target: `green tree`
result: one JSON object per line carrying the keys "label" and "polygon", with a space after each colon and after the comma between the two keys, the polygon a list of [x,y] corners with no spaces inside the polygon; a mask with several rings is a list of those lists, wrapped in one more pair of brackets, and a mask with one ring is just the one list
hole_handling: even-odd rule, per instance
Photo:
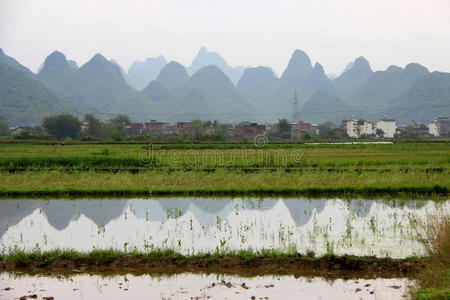
{"label": "green tree", "polygon": [[9,134],[9,126],[5,119],[0,114],[0,136],[5,136]]}
{"label": "green tree", "polygon": [[307,133],[304,133],[301,137],[302,140],[311,140],[312,138],[311,134]]}
{"label": "green tree", "polygon": [[204,123],[200,120],[192,120],[191,123],[191,125],[194,130],[194,139],[196,140],[200,140],[204,132]]}
{"label": "green tree", "polygon": [[97,137],[100,135],[102,128],[102,123],[99,119],[95,118],[92,114],[86,114],[83,120],[86,126],[86,132],[88,135]]}
{"label": "green tree", "polygon": [[378,128],[377,128],[375,132],[375,135],[378,137],[384,137],[384,131],[382,129]]}
{"label": "green tree", "polygon": [[129,118],[128,115],[122,114],[120,114],[115,117],[109,120],[109,122],[115,130],[119,131],[123,133],[125,128],[125,126],[129,125],[131,123]]}
{"label": "green tree", "polygon": [[338,129],[338,128],[333,122],[329,121],[328,122],[322,123],[318,125],[319,133],[319,137],[327,139],[332,139],[330,140],[338,139],[339,137],[336,133],[336,129]]}
{"label": "green tree", "polygon": [[36,136],[41,136],[45,134],[45,131],[43,127],[39,125],[38,125],[31,127],[31,133]]}
{"label": "green tree", "polygon": [[288,120],[284,118],[285,119],[279,119],[278,124],[277,122],[278,133],[281,138],[289,138],[291,137],[291,133],[292,127]]}
{"label": "green tree", "polygon": [[222,128],[219,127],[215,128],[211,136],[213,140],[217,141],[221,141],[225,140],[227,136],[225,130]]}
{"label": "green tree", "polygon": [[237,129],[241,129],[245,126],[249,125],[251,123],[248,121],[245,121],[241,122],[238,124],[236,126]]}
{"label": "green tree", "polygon": [[54,136],[59,139],[62,139],[66,137],[77,138],[81,130],[81,121],[76,117],[72,115],[68,114],[61,114],[59,115],[55,115],[49,116],[44,119],[42,123],[43,128],[50,134]]}

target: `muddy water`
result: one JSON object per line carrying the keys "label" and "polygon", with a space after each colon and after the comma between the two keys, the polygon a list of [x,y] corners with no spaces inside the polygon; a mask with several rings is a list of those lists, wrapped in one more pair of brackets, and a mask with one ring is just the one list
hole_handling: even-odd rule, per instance
{"label": "muddy water", "polygon": [[317,254],[325,253],[386,256],[399,258],[422,253],[421,246],[415,238],[417,226],[429,216],[440,211],[450,211],[450,201],[438,202],[420,200],[414,201],[355,200],[323,199],[313,200],[307,199],[174,198],[148,199],[58,200],[0,200],[0,251],[8,252],[13,249],[32,250],[69,249],[87,251],[97,248],[114,248],[127,251],[135,249],[146,251],[156,248],[170,248],[187,255],[199,252],[228,251],[239,249],[295,249],[300,252],[313,251]]}
{"label": "muddy water", "polygon": [[403,299],[412,283],[406,279],[379,279],[341,280],[327,281],[322,278],[296,278],[292,276],[264,276],[249,278],[219,275],[202,275],[186,273],[169,277],[153,277],[148,275],[138,276],[128,275],[105,277],[94,275],[78,275],[67,278],[60,277],[18,276],[12,273],[0,273],[0,299],[16,299],[23,296],[36,295],[39,300],[45,297],[54,297],[54,299],[194,299],[335,299]]}

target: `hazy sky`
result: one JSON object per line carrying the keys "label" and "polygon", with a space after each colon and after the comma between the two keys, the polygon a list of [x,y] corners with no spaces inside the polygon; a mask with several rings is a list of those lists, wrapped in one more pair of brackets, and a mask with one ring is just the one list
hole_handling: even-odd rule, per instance
{"label": "hazy sky", "polygon": [[376,70],[384,69],[393,64],[403,66],[410,62],[417,62],[433,70],[450,71],[450,0],[232,0],[126,0],[0,0],[0,48],[33,70],[37,69],[48,54],[56,49],[65,53],[68,59],[75,59],[80,66],[98,51],[110,59],[116,59],[126,70],[135,58],[140,60],[162,54],[169,60],[176,60],[188,67],[201,45],[218,52],[232,65],[268,65],[280,74],[285,67],[294,49],[301,49],[307,52],[314,62],[318,61],[324,66],[327,73],[339,73],[348,62],[359,56],[365,56]]}

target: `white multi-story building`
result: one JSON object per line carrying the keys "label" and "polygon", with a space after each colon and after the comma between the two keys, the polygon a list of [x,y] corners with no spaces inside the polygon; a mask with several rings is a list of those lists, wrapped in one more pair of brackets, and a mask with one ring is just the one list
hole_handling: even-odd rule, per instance
{"label": "white multi-story building", "polygon": [[354,138],[358,138],[363,135],[370,135],[374,133],[373,124],[366,120],[351,119],[353,120],[347,120],[346,123],[347,135],[350,137]]}
{"label": "white multi-story building", "polygon": [[429,134],[436,137],[440,135],[439,134],[438,127],[436,122],[432,122],[428,124],[429,132]]}
{"label": "white multi-story building", "polygon": [[388,138],[393,138],[396,132],[397,127],[396,122],[394,119],[382,119],[375,122],[375,133],[377,129],[379,129],[383,131],[383,137]]}

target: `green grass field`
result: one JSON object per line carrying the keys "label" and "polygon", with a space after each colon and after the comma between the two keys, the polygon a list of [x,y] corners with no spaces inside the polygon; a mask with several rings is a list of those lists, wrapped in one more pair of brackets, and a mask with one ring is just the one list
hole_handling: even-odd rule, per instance
{"label": "green grass field", "polygon": [[260,149],[250,148],[246,145],[237,146],[233,144],[234,149],[220,149],[219,145],[209,145],[213,148],[207,149],[208,145],[155,145],[150,151],[146,145],[63,145],[0,144],[0,168],[43,168],[58,167],[91,168],[95,167],[104,168],[134,168],[138,167],[151,168],[227,168],[323,168],[409,168],[446,167],[450,167],[450,143],[400,143],[391,145],[284,145],[272,145],[268,148]]}
{"label": "green grass field", "polygon": [[[352,194],[397,195],[404,193],[411,195],[426,195],[437,193],[446,196],[450,187],[450,143],[399,143],[388,145],[303,145],[299,144],[273,145],[263,149],[252,149],[234,144],[214,144],[156,145],[150,150],[147,145],[126,145],[118,144],[96,145],[87,144],[65,145],[0,144],[0,192],[3,196],[18,194],[62,194],[66,191],[74,195],[105,194],[109,191],[120,194],[144,194],[148,192],[203,194],[261,194],[276,193],[321,194]],[[225,148],[232,146],[236,149],[220,149],[221,145]]]}

